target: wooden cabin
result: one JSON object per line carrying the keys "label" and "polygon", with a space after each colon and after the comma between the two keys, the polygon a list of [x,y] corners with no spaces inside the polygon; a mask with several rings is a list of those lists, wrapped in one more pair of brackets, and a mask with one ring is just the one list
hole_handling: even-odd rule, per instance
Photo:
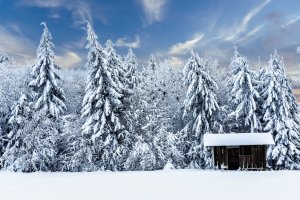
{"label": "wooden cabin", "polygon": [[213,152],[214,165],[216,169],[241,170],[262,170],[266,169],[266,150],[267,145],[275,145],[272,135],[269,133],[228,133],[226,134],[205,134],[203,138],[204,146],[211,147]]}

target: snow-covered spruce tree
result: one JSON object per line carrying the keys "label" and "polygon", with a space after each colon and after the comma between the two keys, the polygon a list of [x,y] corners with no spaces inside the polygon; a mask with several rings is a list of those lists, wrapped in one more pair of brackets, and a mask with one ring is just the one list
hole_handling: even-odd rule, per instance
{"label": "snow-covered spruce tree", "polygon": [[251,133],[259,131],[261,128],[259,118],[257,115],[258,110],[257,105],[259,95],[257,91],[257,81],[255,80],[256,76],[255,72],[251,69],[246,58],[240,55],[235,46],[234,55],[231,62],[229,67],[231,71],[229,74],[227,87],[228,91],[228,97],[229,115],[230,131],[237,132]]}
{"label": "snow-covered spruce tree", "polygon": [[9,126],[10,130],[7,136],[8,142],[5,153],[4,154],[1,158],[1,165],[5,168],[6,168],[11,165],[14,161],[15,160],[10,160],[11,158],[15,158],[14,157],[10,155],[18,152],[18,148],[20,145],[19,143],[21,142],[23,138],[21,134],[22,134],[22,130],[27,122],[28,119],[30,115],[30,110],[28,102],[26,95],[22,94],[11,114],[11,116],[8,121]]}
{"label": "snow-covered spruce tree", "polygon": [[35,94],[31,96],[33,100],[32,116],[27,120],[22,130],[18,131],[19,134],[12,136],[11,143],[5,151],[5,156],[4,167],[9,170],[29,172],[36,171],[53,171],[56,169],[56,165],[58,150],[58,145],[61,129],[59,120],[65,108],[64,99],[65,101],[64,93],[58,86],[57,80],[60,77],[54,72],[55,66],[53,60],[54,54],[52,50],[53,45],[51,41],[52,37],[45,23],[42,23],[44,29],[37,52],[37,57],[36,62],[33,67],[33,79],[29,84]]}
{"label": "snow-covered spruce tree", "polygon": [[262,119],[263,125],[263,131],[272,133],[276,144],[268,147],[267,158],[268,165],[273,169],[300,169],[300,137],[299,133],[300,129],[300,125],[299,114],[297,108],[298,106],[295,97],[292,93],[292,89],[284,68],[284,63],[282,58],[275,52],[271,55],[264,77],[264,87],[261,93],[262,107],[261,107],[263,115]]}
{"label": "snow-covered spruce tree", "polygon": [[20,94],[28,94],[28,83],[31,78],[29,75],[30,73],[30,67],[26,66],[19,67],[7,65],[6,64],[2,67],[4,68],[0,67],[0,78],[1,82],[0,87],[0,140],[0,157],[4,152],[9,139],[8,140],[8,135],[10,131],[9,123],[8,122],[10,118],[17,101],[20,99]]}
{"label": "snow-covered spruce tree", "polygon": [[207,133],[211,133],[215,132],[214,128],[215,121],[214,117],[217,113],[219,108],[216,97],[216,93],[218,88],[215,82],[206,71],[205,67],[206,61],[198,56],[198,54],[191,50],[191,56],[185,65],[184,70],[184,75],[185,83],[187,86],[187,91],[184,103],[184,110],[183,117],[186,119],[187,123],[182,132],[186,138],[185,138],[187,149],[187,163],[190,168],[207,168],[211,167],[212,162],[211,157],[211,152],[209,148],[204,147],[203,142],[203,135]]}
{"label": "snow-covered spruce tree", "polygon": [[62,118],[62,130],[61,139],[59,144],[60,150],[58,157],[58,171],[88,171],[88,169],[83,169],[80,167],[85,167],[83,163],[75,163],[72,161],[79,161],[82,159],[74,159],[74,155],[79,149],[83,151],[87,147],[78,145],[83,145],[82,141],[81,128],[84,120],[80,117],[81,111],[81,106],[84,94],[86,72],[82,70],[64,70],[62,74],[63,83],[62,85],[67,97],[73,101],[66,101],[67,110],[66,113]]}
{"label": "snow-covered spruce tree", "polygon": [[[83,144],[86,142],[82,140],[81,129],[81,125],[83,124],[82,119],[79,114],[72,114],[66,115],[62,117],[62,129],[61,140],[59,144],[60,152],[58,156],[57,167],[57,171],[67,171],[71,172],[80,171],[89,171],[84,162],[80,163],[80,162],[87,158],[90,154],[84,154],[85,149],[88,146]],[[85,157],[79,158],[75,156],[83,156]],[[82,150],[82,154],[78,152]],[[79,163],[75,163],[78,161]]]}
{"label": "snow-covered spruce tree", "polygon": [[31,110],[30,109],[27,97],[26,95],[22,94],[11,114],[11,116],[8,122],[9,124],[10,130],[8,136],[7,134],[8,139],[12,139],[16,133],[22,129],[27,121],[30,115]]}
{"label": "snow-covered spruce tree", "polygon": [[111,40],[107,40],[106,43],[106,47],[105,47],[107,63],[108,67],[111,71],[112,72],[111,76],[112,76],[115,82],[121,90],[125,90],[126,86],[126,72],[125,67],[122,61],[122,58],[116,51],[113,47],[113,43]]}
{"label": "snow-covered spruce tree", "polygon": [[[170,72],[171,67],[164,63],[153,67],[153,61],[155,59],[152,55],[148,67],[144,69],[140,78],[141,81],[136,88],[133,96],[134,114],[133,116],[135,137],[133,138],[134,146],[125,164],[125,168],[128,170],[146,170],[163,169],[169,158],[176,167],[182,167],[183,157],[181,152],[178,147],[180,146],[178,136],[173,133],[172,120],[176,106],[180,100],[176,95],[174,84],[175,79]],[[176,82],[178,87],[182,84]]]}
{"label": "snow-covered spruce tree", "polygon": [[136,136],[136,140],[135,141],[132,149],[124,165],[125,169],[128,170],[144,170],[142,171],[154,170],[156,165],[156,157],[154,153],[151,144],[144,140],[145,139],[141,136]]}
{"label": "snow-covered spruce tree", "polygon": [[154,144],[154,148],[155,146],[157,150],[162,156],[162,158],[159,158],[163,161],[160,165],[160,169],[163,165],[164,168],[167,163],[171,163],[173,165],[178,168],[183,167],[184,158],[183,154],[181,150],[181,141],[178,135],[168,130],[168,125],[164,125],[160,126],[153,140]]}
{"label": "snow-covered spruce tree", "polygon": [[[122,97],[119,98],[120,104],[115,106],[115,114],[119,118],[116,126],[120,129],[111,134],[115,135],[118,142],[117,152],[114,156],[118,157],[118,161],[116,161],[116,169],[121,170],[125,169],[123,164],[126,160],[129,155],[130,149],[132,149],[132,134],[134,134],[133,125],[132,100],[132,96],[134,88],[134,85],[130,85],[129,79],[136,76],[135,71],[132,67],[130,73],[126,67],[126,63],[122,62],[122,58],[116,51],[113,47],[112,41],[108,40],[106,43],[106,48],[105,48],[107,55],[108,68],[112,70],[112,77],[114,81],[118,86],[118,90],[122,93]],[[135,61],[135,62],[137,66],[137,61]]]}
{"label": "snow-covered spruce tree", "polygon": [[16,171],[28,172],[41,171],[54,171],[56,168],[56,163],[58,148],[58,142],[59,134],[58,129],[55,125],[52,120],[47,117],[42,116],[45,114],[40,112],[34,114],[32,118],[26,122],[23,128],[21,129],[13,136],[8,145],[5,152],[2,157],[2,161],[4,169]]}
{"label": "snow-covered spruce tree", "polygon": [[22,94],[11,114],[11,116],[8,121],[9,127],[9,132],[7,136],[7,140],[9,141],[6,147],[6,150],[4,154],[1,158],[1,165],[5,168],[11,164],[13,160],[9,160],[12,156],[9,155],[13,152],[15,153],[19,145],[18,143],[20,142],[22,138],[20,136],[25,125],[26,124],[30,114],[30,110],[28,102],[26,95]]}
{"label": "snow-covered spruce tree", "polygon": [[65,97],[63,90],[58,86],[59,75],[54,70],[59,68],[53,61],[54,57],[54,53],[52,49],[54,46],[52,42],[52,36],[45,22],[42,22],[41,25],[43,25],[44,29],[37,51],[37,57],[36,62],[33,67],[33,72],[32,72],[34,80],[29,83],[29,85],[35,93],[34,98],[35,103],[34,108],[35,111],[40,111],[43,113],[42,116],[46,116],[54,120],[58,119],[62,115],[66,108],[64,103]]}
{"label": "snow-covered spruce tree", "polygon": [[157,64],[155,56],[152,54],[151,53],[148,63],[148,68],[152,70],[152,71],[156,71],[157,67]]}
{"label": "snow-covered spruce tree", "polygon": [[[136,70],[137,70],[138,63],[137,58],[134,53],[132,49],[130,48],[123,62],[124,77],[123,78],[124,95],[123,100],[123,112],[121,120],[125,127],[126,140],[123,145],[124,151],[123,149],[123,153],[124,163],[127,161],[131,151],[134,147],[133,146],[135,142],[133,141],[137,141],[136,137],[137,137],[135,128],[135,124],[137,119],[135,119],[134,111],[136,107],[135,102],[135,97],[136,89],[140,81]],[[122,167],[122,169],[129,170],[130,168],[124,164]]]}
{"label": "snow-covered spruce tree", "polygon": [[160,101],[159,106],[162,110],[165,110],[167,118],[169,119],[167,127],[167,130],[172,132],[176,134],[182,129],[184,125],[182,121],[182,115],[183,111],[182,106],[184,100],[185,94],[184,96],[185,88],[183,77],[183,73],[181,68],[178,68],[171,65],[170,60],[165,60],[159,63],[156,73],[155,77],[157,77],[154,81],[157,87],[158,99]]}
{"label": "snow-covered spruce tree", "polygon": [[[82,128],[83,129],[82,134],[85,139],[85,143],[91,146],[87,152],[94,152],[93,155],[88,156],[89,160],[96,168],[106,170],[117,170],[121,165],[123,161],[123,142],[127,139],[125,133],[124,126],[121,122],[120,118],[122,114],[121,110],[123,106],[122,104],[123,92],[122,84],[119,78],[119,72],[116,65],[118,61],[116,57],[112,57],[113,51],[106,53],[99,43],[97,37],[89,23],[87,26],[87,38],[88,42],[87,49],[89,50],[88,54],[86,67],[90,70],[88,77],[85,96],[83,100],[82,117],[87,118]],[[95,169],[92,165],[91,169]]]}
{"label": "snow-covered spruce tree", "polygon": [[128,52],[124,60],[125,77],[127,80],[126,79],[126,84],[129,89],[134,89],[137,85],[139,81],[138,77],[136,72],[138,64],[137,58],[132,49],[130,47],[128,51]]}
{"label": "snow-covered spruce tree", "polygon": [[0,64],[6,63],[10,61],[10,60],[9,56],[5,53],[0,51]]}
{"label": "snow-covered spruce tree", "polygon": [[98,41],[98,37],[95,33],[91,25],[87,21],[87,44],[86,48],[88,49],[87,62],[85,66],[89,72],[86,85],[84,98],[83,98],[81,114],[85,121],[84,125],[81,127],[83,130],[80,138],[68,145],[69,146],[74,149],[74,156],[69,162],[65,163],[66,168],[73,171],[94,171],[99,169],[100,154],[96,154],[97,144],[94,137],[96,133],[94,127],[99,129],[102,119],[97,115],[101,114],[101,104],[97,102],[103,97],[96,93],[100,92],[102,84],[103,86],[104,77],[100,77],[101,72],[105,70],[107,73],[107,67],[106,54],[104,50]]}
{"label": "snow-covered spruce tree", "polygon": [[13,111],[12,116],[9,121],[11,127],[11,131],[9,135],[9,141],[5,151],[1,158],[1,162],[4,169],[9,170],[25,172],[42,171],[54,171],[57,153],[57,144],[59,133],[57,128],[51,119],[44,117],[42,112],[35,113],[31,118],[32,111],[29,107],[29,103],[26,96],[22,95],[18,103]]}
{"label": "snow-covered spruce tree", "polygon": [[[223,86],[219,88],[221,89],[219,91],[218,89],[217,95],[218,103],[221,108],[222,109],[227,106],[227,102],[226,98],[224,98],[226,95],[226,90],[224,87],[226,84],[226,76],[228,72],[227,67],[221,66],[219,64],[218,60],[214,58],[210,57],[206,58],[204,58],[208,61],[206,62],[207,66],[207,71],[210,75],[213,80],[215,81],[218,86]],[[226,116],[224,119],[225,120]]]}

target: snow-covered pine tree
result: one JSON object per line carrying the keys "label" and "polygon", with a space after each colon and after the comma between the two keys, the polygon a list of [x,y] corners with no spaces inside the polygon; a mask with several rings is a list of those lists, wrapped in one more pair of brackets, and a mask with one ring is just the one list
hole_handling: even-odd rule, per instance
{"label": "snow-covered pine tree", "polygon": [[34,107],[32,110],[32,115],[26,122],[23,128],[17,134],[13,136],[8,147],[5,152],[5,163],[4,167],[11,170],[28,172],[37,171],[54,171],[56,167],[58,148],[59,135],[61,128],[58,120],[65,109],[64,99],[65,100],[63,91],[58,87],[57,80],[59,77],[54,71],[55,65],[53,61],[54,54],[52,50],[53,45],[51,41],[52,37],[45,23],[43,22],[44,29],[37,52],[37,57],[35,65],[33,67],[33,80],[28,84],[36,94],[32,95]]}
{"label": "snow-covered pine tree", "polygon": [[12,112],[11,116],[8,122],[9,124],[10,130],[8,136],[7,134],[8,139],[12,139],[15,134],[22,129],[30,116],[30,112],[31,112],[29,105],[28,100],[26,95],[22,94],[15,107]]}
{"label": "snow-covered pine tree", "polygon": [[[68,70],[64,70],[62,73],[63,84],[62,85],[67,97],[72,100],[66,102],[67,109],[66,113],[62,118],[62,130],[61,139],[59,145],[59,150],[57,170],[60,171],[92,171],[92,169],[84,168],[90,166],[84,162],[84,158],[87,160],[88,156],[77,152],[82,151],[84,152],[84,149],[89,147],[88,145],[84,145],[82,136],[81,131],[81,127],[83,123],[84,119],[80,117],[81,111],[81,106],[84,94],[86,72],[82,70]],[[79,156],[79,155],[83,157],[75,159],[75,156]]]}
{"label": "snow-covered pine tree", "polygon": [[146,140],[145,142],[143,136],[137,136],[132,150],[129,155],[129,156],[124,164],[125,169],[128,170],[144,170],[142,171],[154,170],[156,165],[156,158],[152,148]]}
{"label": "snow-covered pine tree", "polygon": [[139,109],[135,113],[135,118],[136,122],[133,149],[131,150],[127,160],[125,163],[125,170],[153,170],[162,169],[169,160],[171,160],[173,164],[179,167],[183,167],[183,158],[182,153],[179,149],[179,142],[177,135],[167,130],[169,124],[164,123],[168,120],[163,119],[165,113],[161,113],[159,108],[155,110],[152,106],[149,109],[147,105],[137,105]]}
{"label": "snow-covered pine tree", "polygon": [[124,61],[125,75],[127,87],[130,89],[132,89],[136,87],[139,81],[138,77],[136,72],[138,64],[137,58],[132,49],[130,47]]}
{"label": "snow-covered pine tree", "polygon": [[[128,159],[130,155],[130,151],[132,151],[134,143],[134,141],[136,141],[135,120],[136,120],[134,114],[135,107],[136,107],[134,99],[135,97],[136,89],[140,81],[136,70],[138,65],[137,58],[134,53],[132,49],[130,48],[123,62],[124,77],[123,78],[123,86],[125,87],[123,101],[123,112],[121,120],[125,127],[126,141],[124,141],[123,148],[123,152],[124,164]],[[128,166],[123,165],[122,168],[128,170]]]}
{"label": "snow-covered pine tree", "polygon": [[86,67],[90,70],[88,77],[86,89],[86,93],[83,100],[82,117],[87,118],[82,128],[83,129],[82,133],[85,138],[93,143],[93,149],[89,152],[95,152],[92,157],[92,163],[96,165],[99,169],[108,170],[116,170],[121,166],[122,160],[123,147],[122,145],[127,136],[124,133],[124,125],[122,124],[120,119],[121,115],[123,92],[122,84],[119,78],[119,71],[116,66],[118,58],[112,56],[113,50],[106,53],[98,41],[98,39],[89,23],[87,26],[87,38],[88,42],[87,49],[89,50],[88,54]]}
{"label": "snow-covered pine tree", "polygon": [[126,91],[126,74],[125,67],[122,61],[122,57],[118,54],[117,53],[113,46],[113,42],[111,40],[107,40],[106,43],[106,49],[105,47],[107,63],[108,67],[112,72],[111,76],[112,76],[115,82],[122,91],[123,89],[126,94],[129,91]]}
{"label": "snow-covered pine tree", "polygon": [[300,169],[300,137],[299,133],[300,129],[300,124],[298,108],[295,97],[293,94],[289,79],[285,72],[283,59],[279,56],[276,51],[271,56],[266,71],[264,75],[264,87],[261,93],[262,107],[261,107],[263,115],[262,119],[263,125],[263,131],[272,133],[276,144],[268,147],[267,156],[268,165],[273,169]]}
{"label": "snow-covered pine tree", "polygon": [[122,58],[116,51],[113,47],[113,44],[111,40],[106,41],[106,48],[105,48],[107,55],[108,68],[112,70],[112,78],[117,84],[122,95],[120,99],[120,105],[115,106],[114,110],[119,119],[119,125],[116,124],[116,127],[120,125],[119,130],[114,131],[113,135],[115,135],[118,141],[117,150],[118,155],[114,155],[119,158],[116,162],[116,169],[123,170],[124,168],[123,164],[126,160],[129,155],[129,152],[132,147],[132,134],[134,134],[133,130],[132,107],[132,103],[131,99],[133,92],[134,88],[127,84],[130,76],[135,77],[135,71],[131,71],[131,76],[127,73],[128,71],[126,67],[126,63],[122,62]]}
{"label": "snow-covered pine tree", "polygon": [[24,127],[15,134],[10,141],[7,147],[5,152],[2,157],[3,167],[8,170],[27,172],[42,171],[53,171],[56,169],[56,165],[58,149],[57,147],[59,135],[58,129],[53,121],[47,117],[42,116],[44,113],[39,114],[41,115],[35,114],[30,120],[25,123]]}
{"label": "snow-covered pine tree", "polygon": [[179,109],[176,107],[179,103],[181,98],[176,95],[179,93],[176,89],[181,86],[181,82],[176,82],[176,87],[174,87],[174,81],[178,81],[172,72],[170,66],[165,63],[161,63],[153,68],[153,61],[156,58],[152,57],[149,61],[149,65],[143,71],[140,79],[141,81],[138,85],[133,96],[134,113],[133,116],[135,137],[133,138],[134,146],[125,164],[125,168],[128,170],[147,170],[162,169],[170,158],[176,167],[182,167],[183,160],[178,137],[177,135],[173,133],[172,120],[174,116],[174,110]]}
{"label": "snow-covered pine tree", "polygon": [[10,59],[8,55],[5,53],[1,51],[0,52],[0,64],[7,62],[9,62]]}
{"label": "snow-covered pine tree", "polygon": [[151,135],[155,133],[150,133],[145,130],[145,124],[153,124],[153,120],[156,120],[152,116],[158,117],[154,113],[150,116],[149,109],[148,101],[149,95],[148,90],[146,90],[147,85],[146,82],[147,81],[145,74],[141,77],[141,82],[136,88],[132,97],[133,105],[135,105],[133,108],[133,113],[132,117],[133,127],[134,134],[132,135],[133,147],[125,163],[124,164],[125,170],[152,170],[156,169],[157,165],[157,160],[156,155],[153,148],[153,135]]}
{"label": "snow-covered pine tree", "polygon": [[52,36],[45,22],[43,22],[40,24],[44,26],[43,33],[41,37],[40,43],[37,50],[37,58],[35,63],[33,67],[33,72],[32,72],[34,80],[29,83],[29,85],[35,93],[34,100],[35,105],[34,107],[35,111],[42,111],[43,115],[44,115],[54,120],[58,119],[64,112],[66,108],[65,103],[64,105],[65,97],[64,92],[59,86],[57,82],[60,78],[58,74],[54,70],[59,68],[53,61],[54,57],[54,53],[52,49],[54,46],[52,42]]}
{"label": "snow-covered pine tree", "polygon": [[[82,118],[77,114],[70,114],[62,117],[62,129],[61,140],[59,144],[60,151],[58,157],[57,171],[67,171],[71,172],[80,171],[92,171],[92,169],[86,168],[90,166],[86,164],[88,159],[92,154],[83,154],[88,145],[83,145],[85,140],[83,140],[81,133]],[[79,158],[75,156],[84,156]],[[80,154],[79,151],[83,151]],[[83,162],[86,158],[86,162]]]}
{"label": "snow-covered pine tree", "polygon": [[209,148],[204,147],[203,142],[203,135],[207,133],[211,133],[217,131],[213,129],[215,121],[214,117],[217,113],[219,108],[216,97],[216,93],[218,88],[215,82],[206,71],[205,67],[206,61],[198,56],[198,54],[191,50],[191,56],[185,65],[184,70],[184,75],[185,83],[188,89],[186,95],[184,103],[184,109],[183,118],[186,118],[187,123],[182,132],[186,136],[187,154],[187,163],[190,168],[202,168],[211,167],[212,162],[211,157],[211,152]]}
{"label": "snow-covered pine tree", "polygon": [[256,74],[257,76],[256,75],[256,80],[260,82],[258,83],[262,83],[261,80],[264,80],[264,77],[263,77],[265,73],[266,69],[266,68],[262,63],[260,59],[260,57],[258,58],[257,69],[258,69]]}
{"label": "snow-covered pine tree", "polygon": [[44,113],[40,111],[31,117],[31,113],[26,96],[22,95],[18,103],[13,111],[12,116],[9,121],[12,129],[9,135],[9,141],[1,160],[4,169],[16,171],[28,172],[39,171],[54,171],[55,169],[57,152],[57,143],[59,135],[57,124],[47,117],[43,116]]}
{"label": "snow-covered pine tree", "polygon": [[155,56],[152,54],[151,53],[150,58],[148,62],[148,68],[149,68],[153,71],[155,71],[157,68],[157,64]]}
{"label": "snow-covered pine tree", "polygon": [[258,110],[257,105],[259,95],[257,91],[257,81],[255,80],[256,76],[255,72],[249,67],[248,61],[245,57],[240,55],[235,45],[234,55],[229,67],[231,71],[229,72],[228,82],[227,86],[229,99],[228,98],[229,111],[230,109],[229,120],[231,124],[230,130],[234,132],[239,132],[250,133],[259,131],[261,128],[259,118],[257,115]]}
{"label": "snow-covered pine tree", "polygon": [[6,168],[12,164],[14,160],[11,160],[11,154],[13,154],[17,152],[22,138],[22,130],[28,121],[30,114],[31,111],[29,107],[29,103],[27,98],[26,95],[22,94],[11,114],[11,116],[8,121],[10,131],[9,132],[7,136],[8,141],[9,141],[6,147],[4,155],[1,158],[1,165],[5,168]]}
{"label": "snow-covered pine tree", "polygon": [[154,137],[153,141],[154,143],[154,147],[156,147],[156,152],[159,152],[158,156],[162,155],[163,156],[159,159],[163,161],[159,165],[160,168],[162,168],[169,162],[179,168],[183,166],[184,166],[184,158],[183,154],[181,150],[181,141],[177,134],[171,132],[167,129],[169,128],[167,124],[162,124],[157,131],[157,133]]}
{"label": "snow-covered pine tree", "polygon": [[19,68],[14,65],[13,67],[5,62],[2,68],[0,65],[0,82],[1,80],[0,89],[0,145],[0,157],[4,153],[6,146],[8,142],[8,135],[10,131],[9,123],[8,122],[10,118],[16,103],[20,98],[20,94],[28,94],[28,83],[31,79],[30,75],[30,68],[26,66],[27,67],[21,66],[23,67]]}

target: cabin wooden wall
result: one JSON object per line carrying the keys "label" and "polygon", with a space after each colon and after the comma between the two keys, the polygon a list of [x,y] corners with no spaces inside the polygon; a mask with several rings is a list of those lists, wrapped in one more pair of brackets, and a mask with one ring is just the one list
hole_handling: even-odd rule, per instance
{"label": "cabin wooden wall", "polygon": [[[239,146],[239,156],[238,154],[239,160],[239,167],[241,170],[246,169],[266,169],[266,147],[263,145],[256,145],[254,146]],[[219,147],[214,147],[214,159],[215,167],[218,169],[228,169],[228,150],[229,148],[233,148],[235,147],[217,146]]]}
{"label": "cabin wooden wall", "polygon": [[228,165],[228,152],[226,148],[227,147],[222,146],[216,146],[218,147],[214,147],[214,159],[215,167],[218,167],[216,168],[220,169],[225,167],[226,169]]}

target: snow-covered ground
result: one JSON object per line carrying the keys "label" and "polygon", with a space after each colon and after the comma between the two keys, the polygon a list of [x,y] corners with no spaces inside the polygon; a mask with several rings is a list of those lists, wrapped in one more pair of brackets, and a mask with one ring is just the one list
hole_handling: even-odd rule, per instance
{"label": "snow-covered ground", "polygon": [[228,199],[233,200],[237,199],[248,200],[300,200],[300,172],[296,171],[266,171],[262,172],[216,171],[178,170],[173,171],[135,172],[104,172],[82,173],[20,173],[0,172],[0,199],[19,200],[106,200],[174,200],[178,199],[183,200],[191,200],[217,199],[224,200]]}

